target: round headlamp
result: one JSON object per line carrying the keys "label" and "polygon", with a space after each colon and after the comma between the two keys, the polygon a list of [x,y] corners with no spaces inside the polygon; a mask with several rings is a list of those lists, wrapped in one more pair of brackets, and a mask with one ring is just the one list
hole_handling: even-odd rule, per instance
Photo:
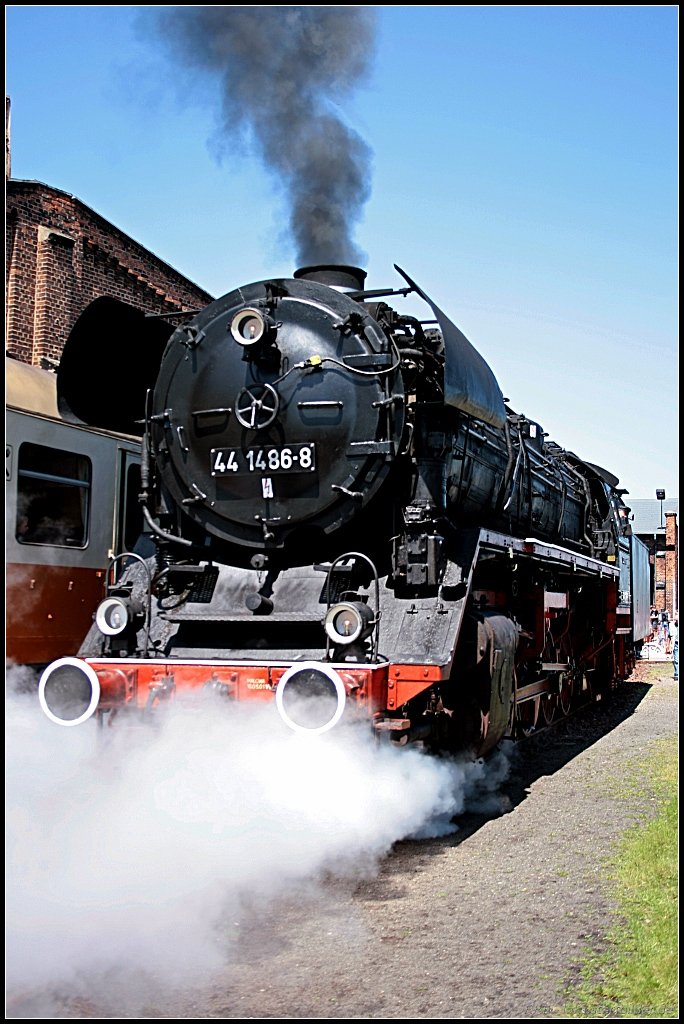
{"label": "round headlamp", "polygon": [[116,597],[109,597],[102,601],[96,611],[95,620],[97,627],[104,635],[111,636],[118,635],[124,631],[132,619],[130,604],[127,600]]}
{"label": "round headlamp", "polygon": [[263,340],[272,326],[272,322],[257,309],[252,307],[246,307],[234,315],[230,324],[230,332],[237,343],[244,347],[249,347]]}
{"label": "round headlamp", "polygon": [[328,610],[324,622],[324,627],[327,635],[336,644],[351,644],[357,640],[366,638],[372,631],[374,623],[374,617],[372,609],[367,605],[361,602],[342,602],[333,606]]}

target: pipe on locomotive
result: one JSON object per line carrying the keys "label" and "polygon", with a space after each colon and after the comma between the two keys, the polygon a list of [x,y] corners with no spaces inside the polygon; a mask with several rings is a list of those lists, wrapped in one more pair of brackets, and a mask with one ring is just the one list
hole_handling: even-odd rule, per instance
{"label": "pipe on locomotive", "polygon": [[357,266],[329,264],[322,264],[302,267],[296,270],[293,275],[294,279],[308,280],[324,284],[338,291],[355,293],[363,291],[367,272]]}

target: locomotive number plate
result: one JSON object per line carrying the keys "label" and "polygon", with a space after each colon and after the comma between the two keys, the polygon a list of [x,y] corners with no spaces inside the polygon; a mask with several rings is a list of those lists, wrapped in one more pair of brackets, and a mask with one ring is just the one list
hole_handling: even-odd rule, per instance
{"label": "locomotive number plate", "polygon": [[316,455],[314,442],[287,446],[270,445],[245,449],[237,448],[211,448],[211,476],[228,475],[232,473],[245,474],[270,475],[286,473],[313,472],[316,468]]}

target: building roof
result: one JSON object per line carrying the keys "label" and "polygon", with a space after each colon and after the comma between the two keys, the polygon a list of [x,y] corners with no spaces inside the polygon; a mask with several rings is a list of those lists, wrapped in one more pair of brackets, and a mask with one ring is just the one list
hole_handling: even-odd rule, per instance
{"label": "building roof", "polygon": [[29,179],[7,178],[6,183],[6,196],[25,190],[42,191],[63,196],[82,209],[93,219],[103,225],[108,232],[112,232],[121,237],[131,242],[166,273],[170,273],[202,296],[207,303],[212,302],[215,297],[195,283],[156,254],[134,239],[73,194],[35,179]]}
{"label": "building roof", "polygon": [[[626,502],[631,509],[632,528],[635,535],[655,535],[661,526],[665,528],[665,512],[674,512],[678,515],[678,499],[666,499],[661,502],[656,499],[630,499],[626,497]],[[662,506],[662,518],[661,515],[661,504]]]}
{"label": "building roof", "polygon": [[35,366],[30,365],[6,355],[5,363],[6,385],[6,407],[17,409],[53,418],[60,418],[57,402],[57,381],[56,374]]}

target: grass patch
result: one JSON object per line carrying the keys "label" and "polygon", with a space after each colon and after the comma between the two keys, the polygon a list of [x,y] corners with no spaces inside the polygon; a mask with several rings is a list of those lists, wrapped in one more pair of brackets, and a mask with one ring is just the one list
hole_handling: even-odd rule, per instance
{"label": "grass patch", "polygon": [[643,789],[652,792],[657,803],[657,815],[645,824],[641,823],[628,831],[620,843],[614,860],[609,867],[609,876],[615,882],[616,923],[605,936],[609,948],[601,954],[588,953],[583,961],[580,983],[565,995],[568,1001],[556,1016],[574,1018],[606,1018],[669,1019],[678,1017],[678,757],[677,736],[654,743],[650,757],[635,769],[644,778]]}

